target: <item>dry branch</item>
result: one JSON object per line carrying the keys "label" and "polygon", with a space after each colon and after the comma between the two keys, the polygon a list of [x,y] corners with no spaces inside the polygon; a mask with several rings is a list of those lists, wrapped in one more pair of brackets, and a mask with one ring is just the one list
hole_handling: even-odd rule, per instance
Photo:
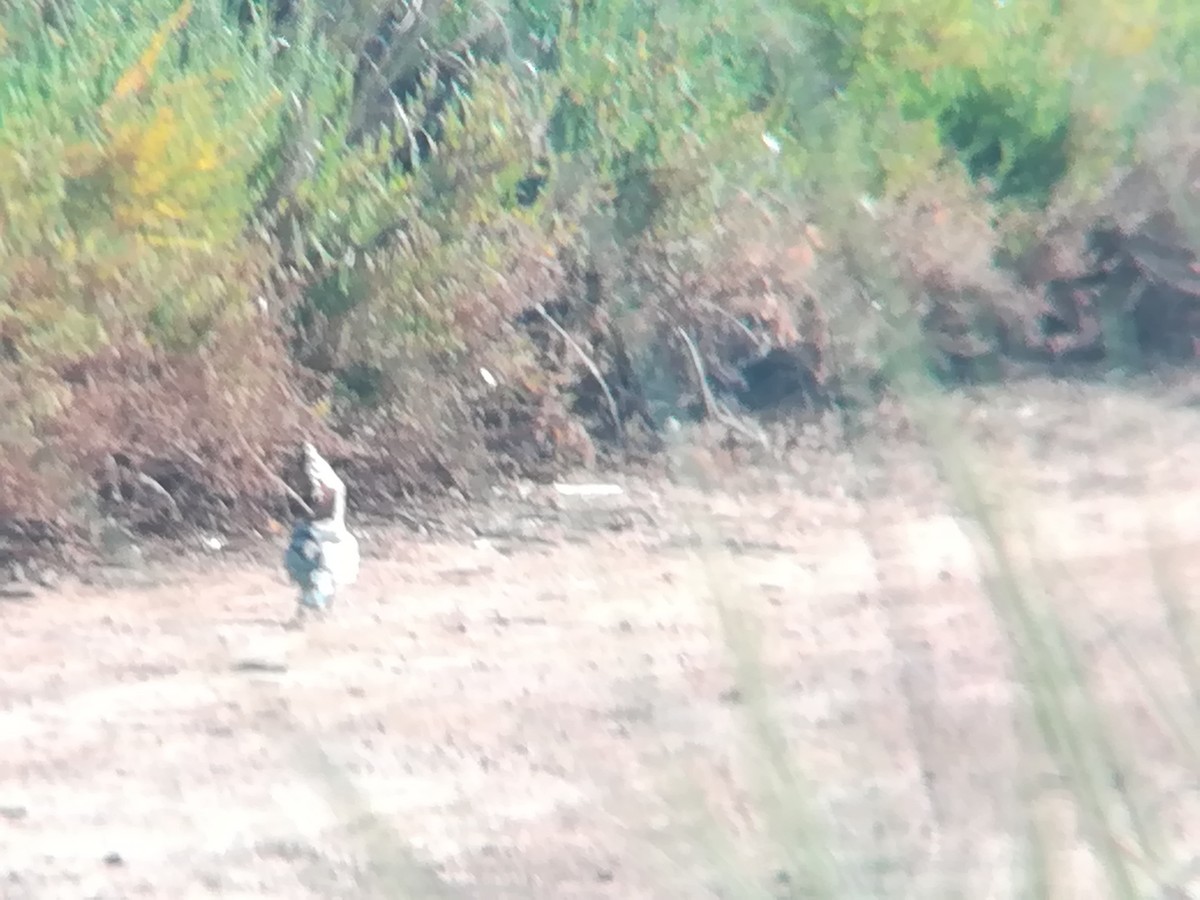
{"label": "dry branch", "polygon": [[684,328],[676,325],[676,330],[684,342],[695,370],[706,414],[710,418],[727,426],[752,441],[759,444],[769,451],[770,447],[765,435],[752,429],[723,407],[716,399],[708,385],[701,356],[696,346]]}
{"label": "dry branch", "polygon": [[578,355],[596,380],[606,399],[614,426],[619,440],[624,440],[623,429],[618,406],[614,397],[604,379],[599,368],[578,343],[549,315],[543,304],[539,303],[534,308]]}
{"label": "dry branch", "polygon": [[146,473],[138,471],[135,476],[138,484],[146,488],[165,503],[174,521],[182,521],[183,517],[175,498],[155,479]]}
{"label": "dry branch", "polygon": [[269,468],[259,455],[254,452],[246,438],[239,434],[243,446],[250,458],[260,469],[266,475],[284,490],[291,499],[298,503],[309,517],[316,516],[313,508],[292,488],[287,484],[285,480]]}

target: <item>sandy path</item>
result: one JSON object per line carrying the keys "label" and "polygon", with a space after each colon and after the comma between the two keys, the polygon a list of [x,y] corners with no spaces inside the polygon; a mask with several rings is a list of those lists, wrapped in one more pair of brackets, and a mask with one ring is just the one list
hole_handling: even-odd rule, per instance
{"label": "sandy path", "polygon": [[[800,896],[769,855],[756,785],[770,770],[748,732],[754,703],[737,680],[716,600],[736,609],[735,622],[761,622],[761,653],[779,725],[850,881],[843,896],[935,896],[944,881],[970,897],[1013,897],[1012,867],[1022,851],[1019,794],[1030,778],[1013,729],[1020,696],[1007,643],[979,583],[979,562],[960,521],[884,496],[865,512],[845,500],[778,490],[717,493],[681,487],[632,485],[617,507],[647,511],[616,529],[556,532],[545,540],[417,541],[391,531],[371,534],[362,582],[327,621],[298,634],[280,630],[291,597],[273,565],[245,559],[182,565],[152,588],[121,591],[69,583],[26,602],[0,602],[0,897],[375,896],[513,898]],[[1197,600],[1188,586],[1200,571],[1200,498],[1177,490],[1142,496],[1104,489],[1042,498],[1032,519],[1035,554],[1048,567],[1047,597],[1077,635],[1133,766],[1127,777],[1160,827],[1164,863],[1187,861],[1200,838],[1193,758],[1179,745],[1156,702],[1194,717],[1148,560],[1145,519],[1155,520],[1156,544],[1189,609]],[[1073,871],[1054,896],[1093,896],[1092,871],[1054,781],[1040,781]]]}

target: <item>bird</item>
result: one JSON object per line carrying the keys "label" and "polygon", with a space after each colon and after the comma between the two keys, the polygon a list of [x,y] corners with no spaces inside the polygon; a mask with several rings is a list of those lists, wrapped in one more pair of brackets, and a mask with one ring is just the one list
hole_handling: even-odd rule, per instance
{"label": "bird", "polygon": [[310,611],[325,613],[330,609],[339,590],[353,585],[357,580],[360,562],[360,552],[357,539],[345,525],[346,485],[310,442],[305,441],[301,447],[312,506],[312,515],[299,518],[294,524],[284,556],[284,566],[290,579],[299,589],[298,605],[291,626],[299,628]]}

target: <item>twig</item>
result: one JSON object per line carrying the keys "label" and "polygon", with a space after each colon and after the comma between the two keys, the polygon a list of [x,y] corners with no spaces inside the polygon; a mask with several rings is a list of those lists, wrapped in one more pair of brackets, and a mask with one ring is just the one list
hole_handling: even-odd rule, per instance
{"label": "twig", "polygon": [[702,299],[699,303],[726,319],[745,334],[753,342],[761,354],[770,349],[770,342],[754,331],[737,317],[714,302]]}
{"label": "twig", "polygon": [[701,356],[695,344],[684,329],[680,326],[676,326],[676,331],[684,341],[695,370],[705,410],[707,416],[737,431],[749,439],[769,450],[769,443],[764,435],[756,432],[743,423],[719,404],[708,385]]}
{"label": "twig", "polygon": [[681,326],[676,326],[676,331],[684,342],[694,367],[707,417],[714,419],[720,419],[720,414],[715,399],[708,385],[701,357],[694,343]]}
{"label": "twig", "polygon": [[269,468],[261,458],[253,450],[244,436],[239,432],[238,436],[244,448],[250,457],[263,472],[280,486],[289,497],[300,505],[308,516],[313,517],[315,513],[311,506],[277,474]]}
{"label": "twig", "polygon": [[614,427],[620,440],[624,440],[622,423],[620,418],[618,406],[598,367],[578,343],[549,315],[543,304],[539,303],[534,308],[577,354],[587,367],[599,385],[607,401]]}
{"label": "twig", "polygon": [[182,521],[183,518],[177,502],[169,492],[153,477],[139,470],[136,474],[137,483],[147,488],[166,503],[172,517],[176,521]]}

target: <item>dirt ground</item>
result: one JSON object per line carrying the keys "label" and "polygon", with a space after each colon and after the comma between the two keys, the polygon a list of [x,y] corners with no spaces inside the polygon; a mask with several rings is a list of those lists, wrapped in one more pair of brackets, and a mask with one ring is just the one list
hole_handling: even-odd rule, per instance
{"label": "dirt ground", "polygon": [[[1057,778],[1028,730],[1027,701],[1001,621],[980,584],[987,561],[948,502],[926,452],[902,429],[877,429],[848,450],[828,423],[809,426],[782,461],[750,467],[715,454],[681,451],[671,479],[589,473],[569,480],[619,483],[619,496],[572,498],[547,485],[513,485],[424,536],[400,527],[365,527],[363,577],[327,620],[296,633],[281,629],[294,604],[273,545],[162,558],[0,600],[0,895],[10,898],[151,897],[673,898],[804,896],[822,871],[840,871],[839,896],[1016,897],[1033,866],[1027,829],[1031,814],[1047,830],[1054,897],[1096,897],[1098,871]],[[1195,758],[1184,739],[1198,712],[1175,652],[1190,636],[1161,599],[1166,584],[1182,610],[1197,607],[1200,383],[1180,375],[1165,382],[1095,385],[1048,381],[955,394],[947,403],[994,500],[1001,501],[1041,578],[1035,597],[1067,621],[1118,744],[1111,793],[1131,796],[1158,855],[1145,864],[1157,883],[1185,888],[1200,832]],[[813,829],[830,852],[805,855],[804,829]],[[780,755],[769,725],[788,740]]]}

